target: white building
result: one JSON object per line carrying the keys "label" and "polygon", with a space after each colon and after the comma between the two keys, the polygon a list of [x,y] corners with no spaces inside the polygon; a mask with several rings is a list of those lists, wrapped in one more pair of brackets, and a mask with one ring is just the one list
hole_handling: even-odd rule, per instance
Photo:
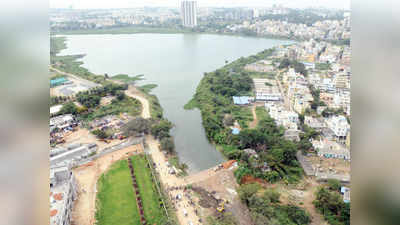
{"label": "white building", "polygon": [[186,27],[193,27],[197,26],[197,2],[195,1],[182,1],[181,6],[181,11],[182,25]]}
{"label": "white building", "polygon": [[56,150],[52,150],[50,153],[50,165],[68,164],[73,162],[74,161],[78,161],[89,157],[90,155],[95,153],[97,149],[97,144],[88,144],[86,145],[80,145],[74,148],[70,148],[66,149],[60,148]]}
{"label": "white building", "polygon": [[328,119],[327,120],[326,122],[328,126],[334,133],[336,137],[341,138],[345,138],[350,129],[350,125],[348,124],[347,120],[344,116],[340,115],[341,116],[334,116]]}

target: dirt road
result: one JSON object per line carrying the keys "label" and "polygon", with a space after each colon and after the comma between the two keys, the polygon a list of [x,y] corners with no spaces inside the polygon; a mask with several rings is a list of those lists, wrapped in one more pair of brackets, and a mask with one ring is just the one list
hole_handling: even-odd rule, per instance
{"label": "dirt road", "polygon": [[101,157],[96,160],[84,165],[73,169],[74,174],[78,188],[78,195],[77,199],[74,203],[74,206],[72,214],[72,224],[81,225],[79,224],[91,225],[95,225],[95,210],[96,192],[97,194],[96,186],[98,178],[115,162],[122,159],[126,158],[130,155],[139,153],[143,152],[142,145],[138,144],[140,145],[135,145],[113,152]]}
{"label": "dirt road", "polygon": [[142,114],[141,116],[146,119],[150,118],[151,117],[150,110],[150,106],[149,102],[140,91],[137,90],[134,86],[130,85],[129,86],[128,90],[125,91],[125,94],[130,97],[134,98],[140,101],[143,107],[142,108]]}
{"label": "dirt road", "polygon": [[256,106],[254,103],[251,107],[251,109],[253,117],[253,121],[249,124],[249,128],[252,129],[256,127],[258,123],[258,121],[256,113]]}

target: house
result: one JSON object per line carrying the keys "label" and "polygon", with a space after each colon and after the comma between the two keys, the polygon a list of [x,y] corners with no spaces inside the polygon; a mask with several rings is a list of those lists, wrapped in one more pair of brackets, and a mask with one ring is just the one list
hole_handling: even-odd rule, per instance
{"label": "house", "polygon": [[287,130],[285,130],[284,137],[287,140],[296,141],[300,141],[300,139],[299,135],[300,131],[299,130],[289,129]]}
{"label": "house", "polygon": [[344,116],[340,115],[341,116],[333,116],[330,118],[326,120],[326,122],[328,126],[334,133],[337,138],[343,138],[345,139],[350,129],[350,125],[348,124],[347,120]]}
{"label": "house", "polygon": [[344,146],[334,141],[328,140],[329,139],[325,139],[321,140],[316,140],[312,141],[313,146],[316,151],[318,152],[318,156],[328,158],[335,158],[339,159],[350,160],[350,151]]}
{"label": "house", "polygon": [[50,118],[50,127],[56,127],[60,129],[65,129],[65,128],[70,126],[74,126],[74,118],[72,114],[64,114],[66,115],[62,115],[55,117]]}
{"label": "house", "polygon": [[304,124],[308,125],[307,126],[312,128],[319,132],[322,131],[322,128],[326,127],[326,126],[323,120],[318,118],[316,118],[309,116],[305,116],[304,119]]}

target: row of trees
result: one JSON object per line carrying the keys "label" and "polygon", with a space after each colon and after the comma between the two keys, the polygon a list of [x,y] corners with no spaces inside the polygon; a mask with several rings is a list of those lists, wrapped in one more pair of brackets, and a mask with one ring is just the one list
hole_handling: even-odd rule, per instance
{"label": "row of trees", "polygon": [[99,105],[101,98],[109,94],[113,96],[116,96],[118,100],[123,100],[125,97],[123,90],[125,90],[128,88],[126,84],[121,85],[117,84],[107,84],[107,85],[95,88],[87,91],[81,92],[79,92],[76,96],[77,101],[81,103],[83,105],[88,108],[93,108]]}

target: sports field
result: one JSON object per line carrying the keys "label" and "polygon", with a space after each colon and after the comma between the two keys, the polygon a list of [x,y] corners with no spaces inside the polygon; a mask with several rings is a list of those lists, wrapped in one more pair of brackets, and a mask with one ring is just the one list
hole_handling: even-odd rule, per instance
{"label": "sports field", "polygon": [[[122,160],[117,162],[104,174],[98,180],[96,207],[96,220],[98,225],[140,225],[140,217],[137,205],[135,192],[134,192],[130,173],[127,160]],[[141,198],[142,198],[145,218],[148,224],[153,224],[162,225],[166,220],[166,216],[160,203],[160,197],[154,184],[151,176],[151,172],[147,165],[145,157],[141,155],[131,157]]]}

